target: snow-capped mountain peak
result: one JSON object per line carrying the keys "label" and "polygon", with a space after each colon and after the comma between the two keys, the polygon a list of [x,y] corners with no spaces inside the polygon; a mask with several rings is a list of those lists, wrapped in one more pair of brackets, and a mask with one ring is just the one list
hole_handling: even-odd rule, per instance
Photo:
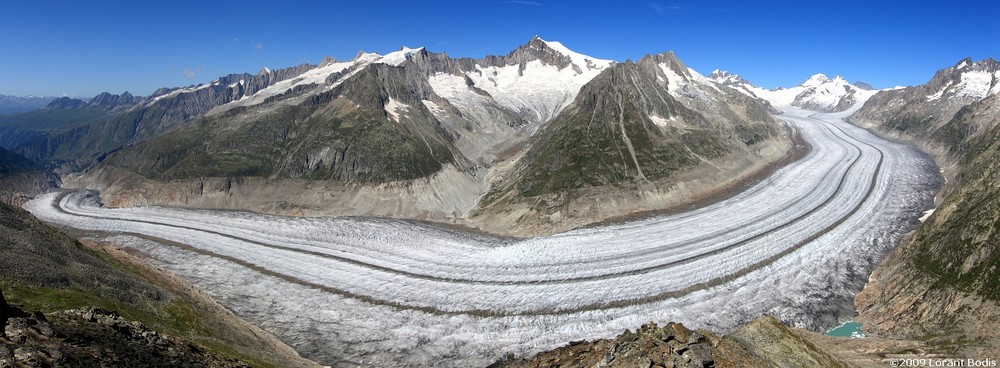
{"label": "snow-capped mountain peak", "polygon": [[536,39],[544,44],[549,48],[565,56],[569,57],[572,63],[583,69],[603,69],[611,65],[614,62],[610,60],[599,59],[575,52],[568,48],[558,41],[546,41],[537,36],[532,40]]}
{"label": "snow-capped mountain peak", "polygon": [[397,51],[387,54],[374,62],[398,66],[405,62],[408,56],[421,51],[425,49],[422,47],[413,49],[403,46]]}
{"label": "snow-capped mountain peak", "polygon": [[952,67],[939,71],[931,81],[922,88],[930,88],[927,94],[926,101],[934,101],[939,99],[943,101],[951,99],[942,99],[942,97],[952,97],[961,98],[966,101],[971,100],[978,100],[994,94],[1000,93],[1000,64],[991,58],[975,62],[968,58],[961,60]]}
{"label": "snow-capped mountain peak", "polygon": [[769,90],[755,86],[737,75],[717,69],[708,78],[719,84],[728,86],[753,97],[762,98],[778,108],[785,106],[792,106],[820,111],[842,111],[857,107],[878,91],[871,90],[867,84],[862,87],[853,85],[840,75],[836,75],[832,79],[821,73],[815,74],[811,76],[798,86],[787,88],[777,88]]}
{"label": "snow-capped mountain peak", "polygon": [[374,62],[378,60],[382,57],[380,54],[373,52],[369,53],[362,50],[357,53],[355,57],[352,61],[355,63],[369,63]]}
{"label": "snow-capped mountain peak", "polygon": [[446,99],[462,113],[469,116],[480,113],[482,105],[496,105],[508,112],[518,124],[548,122],[573,101],[581,87],[610,66],[613,62],[574,52],[558,41],[546,41],[535,35],[527,44],[522,45],[505,56],[491,56],[475,61],[472,69],[461,70],[457,73],[435,73],[429,81],[435,93]]}
{"label": "snow-capped mountain peak", "polygon": [[799,85],[801,87],[812,87],[821,85],[830,81],[830,80],[825,74],[819,73],[809,77],[809,78]]}
{"label": "snow-capped mountain peak", "polygon": [[972,63],[971,58],[966,58],[961,60],[956,64],[954,68],[956,70],[961,70],[961,69],[969,67]]}
{"label": "snow-capped mountain peak", "polygon": [[749,84],[749,82],[738,75],[719,69],[715,69],[707,78],[710,80],[723,85],[732,86],[745,84]]}
{"label": "snow-capped mountain peak", "polygon": [[580,74],[585,74],[589,71],[597,71],[604,70],[613,63],[613,61],[596,58],[573,51],[560,42],[554,41],[547,41],[542,39],[536,35],[529,42],[510,53],[507,57],[508,62],[519,64],[526,63],[537,60],[546,65],[552,65],[562,69],[568,67]]}

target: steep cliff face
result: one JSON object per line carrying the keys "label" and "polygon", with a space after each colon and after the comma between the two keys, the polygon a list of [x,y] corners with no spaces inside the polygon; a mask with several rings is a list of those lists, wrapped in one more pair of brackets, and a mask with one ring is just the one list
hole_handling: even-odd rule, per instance
{"label": "steep cliff face", "polygon": [[424,177],[441,170],[442,166],[455,160],[448,144],[450,139],[422,103],[421,91],[429,92],[430,87],[419,79],[407,78],[403,69],[383,64],[372,64],[336,88],[297,106],[276,106],[269,108],[237,109],[177,130],[110,155],[103,165],[129,170],[151,179],[164,180],[233,176],[312,179],[362,183],[378,183]]}
{"label": "steep cliff face", "polygon": [[[1000,223],[1000,169],[1000,96],[995,78],[971,78],[967,75],[994,74],[996,63],[990,59],[975,63],[965,59],[954,67],[942,70],[926,85],[876,95],[853,118],[857,122],[871,126],[885,133],[911,139],[925,147],[937,147],[935,153],[948,181],[936,209],[910,239],[902,244],[879,265],[863,292],[856,297],[856,305],[866,330],[880,335],[965,340],[959,347],[973,353],[995,351],[999,343],[993,337],[1000,323],[1000,238],[996,224]],[[979,85],[970,87],[969,81],[977,81]]]}

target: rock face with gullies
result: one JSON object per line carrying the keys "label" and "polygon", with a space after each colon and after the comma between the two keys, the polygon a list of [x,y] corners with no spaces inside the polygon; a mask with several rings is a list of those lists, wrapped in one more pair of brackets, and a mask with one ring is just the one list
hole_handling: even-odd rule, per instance
{"label": "rock face with gullies", "polygon": [[965,342],[957,345],[958,351],[971,357],[988,357],[1000,348],[1000,342],[995,337],[1000,325],[1000,244],[1000,188],[996,185],[1000,180],[1000,93],[996,80],[984,77],[998,74],[995,61],[990,59],[974,63],[966,58],[953,67],[940,70],[928,84],[875,95],[851,120],[872,127],[884,134],[901,137],[928,149],[935,157],[947,181],[939,197],[936,209],[909,240],[900,245],[876,268],[864,290],[857,295],[855,303],[866,333],[881,336],[918,338],[952,346],[956,340]]}
{"label": "rock face with gullies", "polygon": [[442,166],[456,161],[450,146],[450,137],[421,102],[433,93],[425,80],[407,75],[407,70],[384,64],[372,64],[329,92],[319,95],[300,105],[274,108],[250,119],[240,110],[228,112],[209,121],[179,129],[109,156],[105,165],[123,168],[147,177],[163,180],[234,176],[261,176],[275,178],[326,180],[359,183],[380,183],[424,177],[441,170]]}
{"label": "rock face with gullies", "polygon": [[18,205],[35,196],[59,185],[59,180],[57,176],[46,170],[40,165],[17,154],[0,148],[0,203]]}
{"label": "rock face with gullies", "polygon": [[[60,161],[72,169],[84,167],[101,160],[107,153],[135,143],[146,140],[179,126],[189,123],[214,108],[241,99],[282,80],[295,77],[313,66],[305,64],[273,71],[267,69],[257,75],[235,74],[225,76],[208,83],[182,88],[160,89],[147,98],[138,98],[126,92],[120,95],[115,95],[105,92],[88,101],[65,98],[57,99],[44,108],[37,111],[3,117],[0,121],[0,142],[13,151],[39,161]],[[44,125],[31,124],[39,120],[46,121]]]}
{"label": "rock face with gullies", "polygon": [[692,331],[677,323],[669,323],[662,328],[652,323],[644,325],[635,332],[627,331],[613,339],[573,342],[566,346],[538,354],[526,360],[508,359],[492,364],[491,368],[594,367],[693,367],[847,367],[844,363],[806,340],[771,317],[761,317],[741,327],[731,334],[721,338],[709,331],[704,330]]}
{"label": "rock face with gullies", "polygon": [[110,366],[127,367],[172,367],[187,366],[210,367],[250,367],[244,363],[208,352],[199,346],[175,337],[162,335],[148,329],[140,323],[127,321],[113,312],[97,308],[90,308],[53,313],[47,316],[39,312],[28,314],[17,307],[8,305],[0,290],[0,367],[106,367]]}

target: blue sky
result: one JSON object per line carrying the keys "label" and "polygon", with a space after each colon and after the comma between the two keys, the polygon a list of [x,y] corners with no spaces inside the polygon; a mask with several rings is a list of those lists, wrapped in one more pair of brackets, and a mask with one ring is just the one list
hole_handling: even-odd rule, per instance
{"label": "blue sky", "polygon": [[325,55],[348,60],[360,50],[388,53],[404,45],[457,56],[478,58],[490,54],[506,54],[536,34],[547,40],[559,41],[578,52],[615,61],[636,60],[646,54],[672,50],[690,67],[706,75],[716,68],[730,70],[763,87],[794,86],[814,73],[839,74],[851,81],[862,80],[880,88],[924,83],[939,69],[950,66],[962,58],[1000,58],[1000,4],[997,0],[912,1],[716,1],[654,0],[599,2],[535,0],[465,1],[274,1],[28,1],[0,1],[0,93],[23,95],[73,95],[87,98],[103,91],[146,95],[159,87],[178,87],[204,82],[229,73],[258,72],[262,67],[281,68],[305,62],[318,63]]}

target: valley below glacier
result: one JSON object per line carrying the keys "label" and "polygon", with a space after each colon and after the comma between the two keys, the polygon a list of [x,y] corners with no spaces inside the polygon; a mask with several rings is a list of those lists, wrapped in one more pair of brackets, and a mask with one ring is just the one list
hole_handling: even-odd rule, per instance
{"label": "valley below glacier", "polygon": [[812,148],[805,157],[775,171],[772,175],[737,195],[690,211],[574,230],[550,236],[525,239],[493,237],[401,220],[377,218],[284,217],[246,212],[153,207],[109,208],[101,206],[99,193],[85,189],[48,193],[23,206],[46,222],[99,234],[100,239],[131,250],[153,265],[179,275],[240,316],[276,335],[308,358],[330,366],[482,366],[509,354],[523,356],[576,340],[606,338],[649,322],[679,321],[691,328],[708,328],[724,333],[761,314],[771,314],[789,325],[821,331],[854,317],[853,298],[883,255],[916,226],[923,211],[931,207],[939,177],[931,159],[906,146],[886,141],[841,120],[847,113],[825,114],[789,108],[779,117],[799,132]]}

